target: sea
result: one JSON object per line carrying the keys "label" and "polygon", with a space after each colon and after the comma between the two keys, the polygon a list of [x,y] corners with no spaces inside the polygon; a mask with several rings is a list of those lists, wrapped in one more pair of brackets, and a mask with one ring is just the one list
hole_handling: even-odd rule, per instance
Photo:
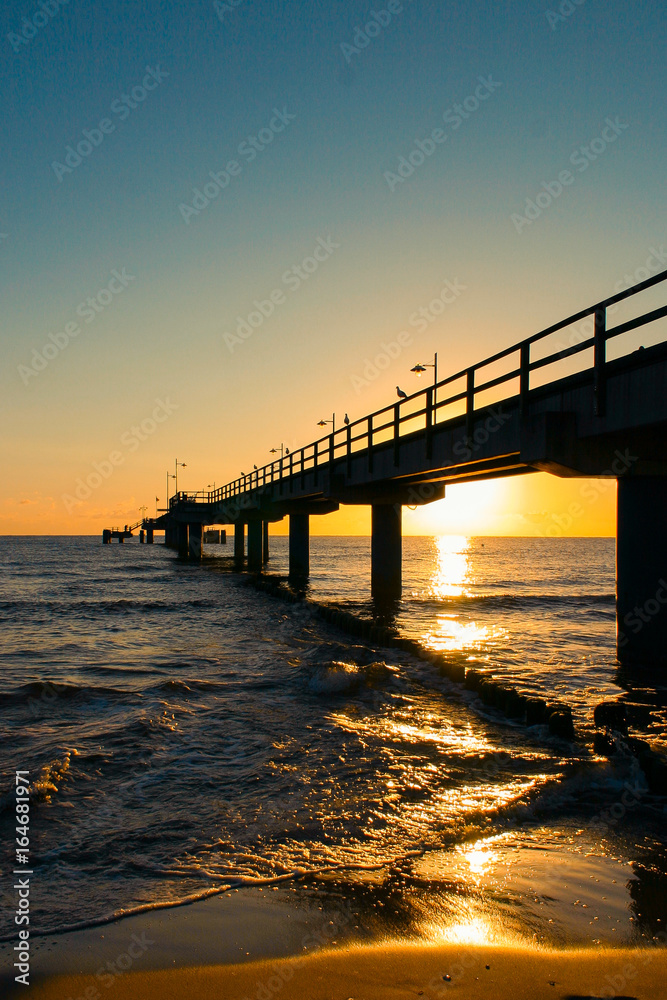
{"label": "sea", "polygon": [[[319,910],[338,912],[352,901],[355,917],[339,930],[345,940],[526,941],[555,945],[620,945],[660,941],[667,917],[667,800],[650,792],[635,759],[621,744],[611,759],[594,753],[592,708],[602,700],[629,696],[648,705],[642,735],[665,744],[664,691],[627,680],[615,658],[614,539],[602,538],[405,537],[404,594],[389,612],[400,632],[469,665],[478,664],[524,689],[554,695],[572,705],[578,737],[573,743],[501,718],[423,659],[351,638],[317,616],[309,599],[334,603],[367,617],[380,613],[370,598],[370,544],[365,537],[312,537],[311,579],[303,600],[292,604],[249,587],[223,545],[207,546],[202,564],[182,562],[165,545],[111,544],[87,537],[5,537],[0,540],[0,785],[1,880],[0,937],[7,956],[15,935],[15,771],[29,772],[30,806],[31,935],[54,936],[234,892],[279,889],[285,906],[316,890]],[[266,573],[280,578],[287,572],[287,538],[272,536]]]}

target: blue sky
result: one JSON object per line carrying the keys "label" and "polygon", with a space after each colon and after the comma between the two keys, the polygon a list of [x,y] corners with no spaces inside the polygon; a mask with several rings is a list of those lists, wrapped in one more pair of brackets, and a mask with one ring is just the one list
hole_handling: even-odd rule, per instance
{"label": "blue sky", "polygon": [[[6,431],[3,530],[91,531],[156,494],[175,456],[187,456],[192,488],[233,478],[247,464],[264,462],[276,436],[297,445],[313,439],[322,410],[359,415],[392,401],[394,383],[410,380],[409,367],[438,351],[443,376],[611,292],[624,273],[633,273],[665,238],[665,8],[645,0],[571,3],[393,3],[336,3],[191,3],[43,3],[20,1],[0,14],[3,175],[0,193],[0,269],[3,297],[2,418]],[[178,404],[171,417],[86,501],[68,514],[61,497],[166,395]],[[359,392],[353,377],[449,279],[467,289],[387,372]],[[311,253],[321,238],[338,246],[241,346],[231,352],[223,339]],[[20,372],[67,323],[77,322],[79,304],[97,296],[123,267],[133,279],[36,374]],[[242,168],[223,191],[186,224],[179,208],[232,159]],[[512,218],[569,167],[574,181],[519,233]],[[386,179],[438,127],[447,138],[399,185]],[[53,168],[105,118],[114,127],[69,173]],[[475,93],[481,79],[494,81],[494,91],[455,129],[443,114]],[[271,125],[277,111],[291,120],[250,162],[238,146]],[[615,137],[578,172],[570,156],[602,135],[609,119],[618,124]],[[148,74],[161,80],[140,102],[130,96]],[[369,23],[368,43],[356,53],[349,48]]]}

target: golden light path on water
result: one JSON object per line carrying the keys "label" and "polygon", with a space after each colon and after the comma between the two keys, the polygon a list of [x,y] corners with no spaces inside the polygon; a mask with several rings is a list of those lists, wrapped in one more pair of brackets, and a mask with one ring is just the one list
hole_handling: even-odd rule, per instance
{"label": "golden light path on water", "polygon": [[431,580],[429,589],[433,596],[442,598],[447,597],[454,597],[473,593],[469,586],[472,582],[472,570],[470,556],[471,540],[464,536],[449,536],[443,535],[435,539],[436,553],[436,566]]}
{"label": "golden light path on water", "polygon": [[[397,698],[391,713],[361,717],[342,711],[330,713],[333,725],[382,746],[385,759],[384,799],[394,809],[382,842],[355,845],[357,856],[369,862],[378,860],[378,852],[412,850],[421,843],[430,844],[416,869],[439,885],[444,882],[456,887],[438,913],[424,912],[417,922],[422,936],[432,942],[506,944],[527,938],[502,924],[497,908],[489,907],[484,898],[485,882],[492,878],[501,858],[498,848],[505,835],[492,836],[445,848],[451,837],[467,836],[482,821],[528,800],[549,778],[542,770],[539,752],[534,755],[534,769],[516,776],[491,764],[498,749],[485,729],[451,710],[443,711],[438,696],[425,692]],[[433,570],[423,595],[439,603],[475,597],[477,592],[473,561],[475,540],[461,536],[442,536],[434,539]],[[436,624],[422,637],[425,644],[434,649],[478,657],[506,634],[502,627],[474,622],[458,607],[436,613]],[[458,778],[451,784],[441,778],[449,769]],[[479,762],[489,760],[491,771],[486,775]],[[436,846],[440,835],[445,835],[442,849]],[[469,777],[461,780],[469,767]]]}
{"label": "golden light path on water", "polygon": [[[444,535],[434,539],[435,545],[435,566],[426,593],[429,598],[442,601],[451,598],[473,597],[475,593],[474,588],[475,581],[472,565],[472,541],[469,537]],[[467,650],[482,650],[490,642],[499,640],[506,632],[501,628],[485,626],[472,621],[465,621],[457,614],[444,611],[436,615],[436,626],[424,635],[423,639],[427,646],[437,651],[452,652]]]}

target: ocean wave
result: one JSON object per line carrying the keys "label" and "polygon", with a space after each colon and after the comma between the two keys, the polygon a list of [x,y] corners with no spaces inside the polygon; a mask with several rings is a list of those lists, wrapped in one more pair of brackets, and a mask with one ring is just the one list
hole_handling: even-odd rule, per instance
{"label": "ocean wave", "polygon": [[615,605],[615,594],[558,594],[552,593],[534,594],[488,593],[486,594],[466,594],[438,597],[433,595],[419,596],[418,603],[420,607],[437,606],[444,604],[450,607],[478,607],[490,610],[515,610],[525,608],[548,607],[552,609],[559,606],[579,609],[594,606],[607,607]]}
{"label": "ocean wave", "polygon": [[383,661],[376,661],[363,665],[341,661],[330,661],[324,663],[311,665],[310,674],[307,685],[309,691],[317,695],[330,696],[349,694],[359,689],[362,685],[369,686],[381,685],[386,682],[392,680],[398,672],[397,668],[389,666]]}
{"label": "ocean wave", "polygon": [[205,599],[177,600],[173,601],[120,598],[116,600],[73,601],[66,597],[62,601],[50,599],[46,600],[12,600],[0,601],[0,613],[36,613],[52,612],[68,617],[89,614],[97,615],[104,614],[118,614],[168,612],[181,612],[188,609],[207,609],[219,607],[218,602]]}
{"label": "ocean wave", "polygon": [[[31,805],[40,802],[49,802],[52,795],[57,793],[62,782],[67,778],[72,756],[77,756],[78,752],[75,748],[66,751],[62,756],[42,766],[29,783],[29,794]],[[0,813],[14,806],[15,802],[15,784],[10,788],[0,795]]]}
{"label": "ocean wave", "polygon": [[0,693],[0,706],[27,704],[36,707],[40,705],[46,710],[51,703],[60,700],[71,700],[77,698],[102,698],[112,700],[122,700],[132,695],[128,692],[113,688],[90,685],[80,685],[47,680],[28,683],[12,691]]}

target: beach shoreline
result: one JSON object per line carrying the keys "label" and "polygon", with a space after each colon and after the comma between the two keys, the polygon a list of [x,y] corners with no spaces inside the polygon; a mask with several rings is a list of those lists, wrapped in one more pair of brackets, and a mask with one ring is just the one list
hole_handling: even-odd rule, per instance
{"label": "beach shoreline", "polygon": [[[427,1000],[440,1000],[445,997],[465,997],[471,1000],[530,1000],[547,996],[575,999],[630,996],[639,1000],[660,1000],[667,997],[667,952],[662,948],[626,949],[553,949],[456,944],[436,945],[387,943],[370,946],[324,950],[311,955],[230,965],[197,965],[149,971],[130,971],[110,982],[82,975],[51,976],[31,983],[31,996],[37,1000],[97,1000],[110,995],[116,1000],[175,1000],[186,996],[191,1000],[208,1000],[213,997],[235,1000],[393,1000],[421,995]],[[9,996],[21,995],[10,988]]]}

